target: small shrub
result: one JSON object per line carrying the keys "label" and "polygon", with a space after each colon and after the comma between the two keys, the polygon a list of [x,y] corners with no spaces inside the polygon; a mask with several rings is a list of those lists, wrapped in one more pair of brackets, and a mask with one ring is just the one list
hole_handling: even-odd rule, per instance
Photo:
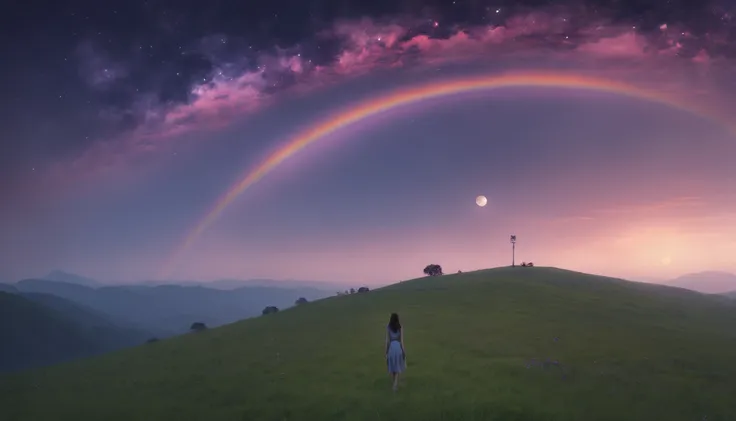
{"label": "small shrub", "polygon": [[205,323],[201,322],[195,322],[190,326],[190,330],[196,332],[202,331],[207,329],[207,327]]}
{"label": "small shrub", "polygon": [[265,315],[275,313],[279,311],[279,310],[277,307],[273,306],[268,306],[264,308],[262,312],[262,315]]}

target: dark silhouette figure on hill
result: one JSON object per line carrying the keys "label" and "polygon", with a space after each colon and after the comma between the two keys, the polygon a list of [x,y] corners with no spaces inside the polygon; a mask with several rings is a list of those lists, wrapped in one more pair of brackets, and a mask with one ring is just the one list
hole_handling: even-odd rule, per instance
{"label": "dark silhouette figure on hill", "polygon": [[424,274],[430,276],[438,276],[443,275],[443,272],[441,266],[436,264],[430,264],[425,267],[423,271]]}
{"label": "dark silhouette figure on hill", "polygon": [[368,292],[370,291],[368,287],[360,287],[357,292],[359,293],[363,293]]}
{"label": "dark silhouette figure on hill", "polygon": [[392,313],[386,329],[386,357],[388,372],[392,376],[393,384],[393,390],[397,391],[400,374],[406,369],[406,356],[404,342],[403,328],[401,324],[397,313]]}

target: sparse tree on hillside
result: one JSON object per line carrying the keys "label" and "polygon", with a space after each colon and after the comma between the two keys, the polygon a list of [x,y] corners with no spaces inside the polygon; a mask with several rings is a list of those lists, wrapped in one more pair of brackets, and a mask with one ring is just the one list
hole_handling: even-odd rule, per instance
{"label": "sparse tree on hillside", "polygon": [[436,276],[443,275],[442,269],[440,265],[436,264],[430,264],[425,267],[423,272],[425,275],[432,276]]}
{"label": "sparse tree on hillside", "polygon": [[356,292],[354,288],[350,288],[350,294],[354,294]]}
{"label": "sparse tree on hillside", "polygon": [[202,331],[207,329],[207,325],[206,327],[205,323],[199,322],[195,322],[190,326],[190,330],[196,332]]}
{"label": "sparse tree on hillside", "polygon": [[359,293],[363,293],[368,292],[370,291],[368,287],[360,287],[357,292]]}
{"label": "sparse tree on hillside", "polygon": [[300,305],[308,303],[308,301],[306,298],[302,297],[299,297],[295,302],[296,305]]}
{"label": "sparse tree on hillside", "polygon": [[277,307],[273,306],[266,306],[262,312],[262,315],[266,315],[278,312],[279,310]]}

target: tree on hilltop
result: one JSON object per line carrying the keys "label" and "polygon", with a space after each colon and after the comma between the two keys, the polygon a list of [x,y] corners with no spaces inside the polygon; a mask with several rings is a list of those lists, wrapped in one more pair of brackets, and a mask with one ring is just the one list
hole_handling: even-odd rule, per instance
{"label": "tree on hilltop", "polygon": [[295,302],[296,305],[300,305],[308,303],[308,301],[306,298],[302,297],[299,297]]}
{"label": "tree on hilltop", "polygon": [[356,291],[359,293],[363,293],[368,292],[371,290],[367,287],[361,287]]}
{"label": "tree on hilltop", "polygon": [[423,271],[424,274],[430,276],[436,276],[443,275],[443,272],[441,266],[437,264],[430,264],[425,267]]}

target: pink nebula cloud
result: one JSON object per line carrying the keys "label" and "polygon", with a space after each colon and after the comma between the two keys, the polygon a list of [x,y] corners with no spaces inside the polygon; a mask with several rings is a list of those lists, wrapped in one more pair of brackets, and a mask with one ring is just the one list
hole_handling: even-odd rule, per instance
{"label": "pink nebula cloud", "polygon": [[[335,84],[382,69],[401,67],[409,68],[481,61],[501,62],[526,55],[557,58],[565,62],[573,59],[586,64],[588,70],[607,72],[601,59],[606,59],[619,73],[639,70],[640,75],[672,70],[672,62],[662,63],[665,59],[697,66],[713,65],[713,61],[705,48],[693,48],[690,34],[663,22],[658,37],[640,35],[635,28],[618,26],[593,21],[583,28],[566,14],[536,12],[508,18],[503,24],[449,29],[442,37],[433,32],[443,27],[434,21],[429,30],[417,31],[417,24],[401,22],[379,22],[368,19],[336,22],[333,27],[318,34],[317,38],[337,40],[341,46],[332,61],[318,65],[302,55],[299,46],[254,56],[244,55],[247,61],[258,63],[257,67],[237,73],[228,70],[228,63],[223,63],[204,81],[190,87],[188,102],[179,104],[164,104],[144,94],[129,112],[141,117],[140,125],[128,132],[95,143],[71,162],[62,162],[50,170],[51,180],[66,180],[70,177],[85,177],[99,169],[111,170],[142,154],[147,155],[171,151],[178,138],[189,133],[218,130],[273,103],[287,92],[303,92]],[[99,73],[100,68],[109,68],[113,79],[124,70],[99,61],[90,60],[86,71],[92,84],[105,84],[109,79]],[[630,60],[624,64],[615,61],[620,59]]]}

